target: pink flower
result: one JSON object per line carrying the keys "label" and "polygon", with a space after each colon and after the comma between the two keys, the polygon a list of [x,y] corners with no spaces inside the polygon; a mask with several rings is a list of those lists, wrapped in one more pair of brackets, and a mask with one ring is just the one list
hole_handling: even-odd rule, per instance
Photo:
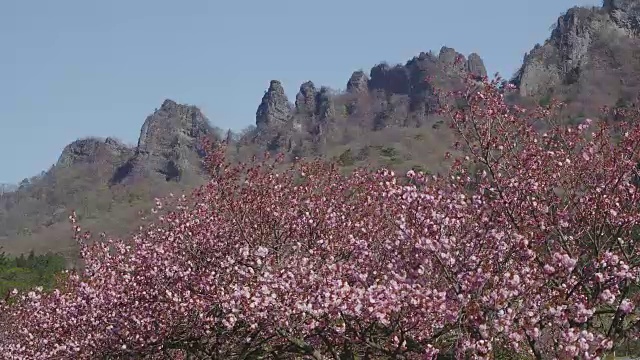
{"label": "pink flower", "polygon": [[619,310],[626,314],[630,313],[634,308],[634,306],[632,302],[628,299],[624,299],[619,306]]}

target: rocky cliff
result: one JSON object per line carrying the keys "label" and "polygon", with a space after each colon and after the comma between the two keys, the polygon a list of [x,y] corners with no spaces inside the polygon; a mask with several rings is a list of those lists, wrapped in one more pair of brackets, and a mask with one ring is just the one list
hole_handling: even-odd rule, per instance
{"label": "rocky cliff", "polygon": [[[318,87],[310,80],[300,85],[294,104],[289,100],[280,80],[271,81],[256,111],[256,128],[244,142],[257,144],[256,152],[267,150],[291,152],[297,155],[322,154],[323,149],[317,144],[326,144],[327,138],[343,131],[345,126],[358,126],[364,131],[376,131],[391,127],[422,127],[438,105],[434,86],[449,91],[462,85],[462,79],[470,74],[486,77],[486,69],[479,55],[472,53],[467,57],[448,47],[442,47],[438,53],[424,52],[403,64],[391,65],[384,63],[373,66],[368,74],[361,70],[355,71],[346,82],[346,91],[339,93],[325,86]],[[142,126],[137,146],[131,149],[111,138],[104,139],[90,138],[74,141],[64,149],[57,163],[56,167],[69,167],[74,165],[103,163],[117,166],[110,180],[111,184],[124,184],[142,179],[182,182],[187,178],[196,181],[202,177],[200,162],[203,153],[197,142],[203,136],[218,138],[205,116],[196,106],[183,105],[167,98],[155,112],[147,117]],[[314,151],[306,151],[315,147]]]}
{"label": "rocky cliff", "polygon": [[317,88],[311,80],[301,84],[295,99],[295,105],[291,106],[280,81],[272,80],[256,112],[256,130],[250,137],[253,143],[266,144],[267,149],[291,151],[297,155],[309,153],[301,149],[312,143],[316,153],[322,152],[322,147],[317,144],[326,144],[327,138],[344,130],[344,126],[356,124],[366,131],[375,131],[390,127],[419,127],[428,123],[427,118],[433,114],[438,104],[434,86],[444,90],[451,90],[462,86],[462,79],[470,74],[481,77],[486,76],[486,69],[482,60],[478,54],[472,53],[467,57],[448,47],[442,47],[438,55],[425,51],[404,64],[391,65],[384,63],[373,66],[368,75],[362,70],[355,71],[346,83],[346,92],[338,93],[326,87]]}
{"label": "rocky cliff", "polygon": [[202,176],[201,165],[201,160],[204,153],[200,143],[201,138],[206,137],[212,138],[216,135],[204,114],[195,106],[179,104],[167,98],[162,104],[160,108],[146,118],[142,126],[137,146],[133,155],[120,167],[113,177],[112,182],[116,183],[126,181],[130,178],[149,178],[170,181],[180,181],[186,179],[194,180]]}
{"label": "rocky cliff", "polygon": [[64,148],[56,164],[57,168],[71,167],[81,165],[95,165],[102,164],[116,167],[110,178],[112,184],[129,181],[135,178],[163,180],[168,181],[179,181],[186,177],[196,178],[202,176],[201,167],[201,159],[204,153],[199,141],[203,137],[213,138],[217,136],[206,118],[198,108],[194,106],[179,104],[167,98],[155,112],[147,117],[142,126],[137,146],[133,149],[112,138],[88,138],[76,140]]}
{"label": "rocky cliff", "polygon": [[134,150],[128,147],[116,139],[108,137],[107,139],[93,138],[80,139],[71,143],[64,148],[56,164],[59,167],[68,167],[80,164],[86,164],[97,163],[120,164],[134,154]]}
{"label": "rocky cliff", "polygon": [[640,0],[606,0],[601,7],[574,7],[558,18],[550,37],[541,45],[536,45],[524,58],[522,66],[513,79],[519,90],[520,96],[541,98],[551,96],[573,103],[576,110],[583,111],[594,111],[602,105],[613,105],[621,101],[631,101],[637,96],[640,86]]}

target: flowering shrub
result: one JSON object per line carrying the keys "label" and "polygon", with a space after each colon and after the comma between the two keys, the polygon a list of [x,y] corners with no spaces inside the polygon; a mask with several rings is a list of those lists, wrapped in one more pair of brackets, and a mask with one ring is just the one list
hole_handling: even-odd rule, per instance
{"label": "flowering shrub", "polygon": [[597,359],[624,339],[638,336],[638,200],[636,165],[639,161],[640,125],[632,123],[608,124],[586,122],[574,128],[546,123],[544,133],[536,130],[549,112],[543,108],[531,113],[504,104],[501,87],[485,81],[457,94],[459,106],[443,108],[459,138],[458,147],[466,157],[455,160],[447,177],[433,177],[411,171],[401,178],[386,169],[373,173],[360,169],[344,177],[334,165],[318,161],[299,161],[283,172],[276,168],[280,159],[234,165],[225,162],[221,147],[207,157],[212,180],[188,197],[158,199],[158,222],[127,239],[104,238],[89,245],[90,235],[74,223],[86,269],[63,278],[57,291],[14,294],[14,305],[3,304],[0,343],[7,359],[110,358],[290,358],[302,356],[318,359],[379,358],[431,359],[446,353],[458,358],[490,358],[497,347],[537,357]]}

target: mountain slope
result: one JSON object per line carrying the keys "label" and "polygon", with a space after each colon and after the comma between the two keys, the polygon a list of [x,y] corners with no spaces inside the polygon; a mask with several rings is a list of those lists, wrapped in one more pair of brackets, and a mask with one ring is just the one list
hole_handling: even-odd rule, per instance
{"label": "mountain slope", "polygon": [[67,219],[71,210],[76,210],[84,224],[91,225],[97,231],[107,231],[116,235],[122,235],[134,229],[138,224],[139,212],[147,210],[155,197],[165,195],[168,191],[180,192],[202,183],[204,178],[199,161],[202,151],[197,145],[197,139],[201,136],[217,139],[216,130],[210,126],[207,119],[196,107],[178,104],[170,100],[165,100],[160,108],[147,118],[142,127],[138,146],[131,148],[112,138],[89,138],[76,140],[65,147],[55,165],[42,174],[22,183],[15,191],[0,194],[0,246],[10,253],[26,252],[31,249],[42,251],[48,250],[73,252],[74,248]]}
{"label": "mountain slope", "polygon": [[[256,126],[243,134],[228,134],[230,158],[239,162],[264,151],[285,152],[290,160],[298,156],[321,156],[338,159],[345,167],[360,165],[411,168],[438,171],[447,142],[446,129],[436,130],[439,124],[434,112],[438,100],[433,87],[424,80],[430,77],[436,85],[451,90],[462,85],[462,79],[470,72],[482,77],[486,72],[482,59],[476,54],[471,54],[468,59],[451,48],[443,47],[438,54],[422,53],[403,65],[378,64],[367,74],[358,70],[348,79],[346,92],[338,93],[326,87],[317,87],[310,81],[301,85],[294,103],[289,102],[280,82],[273,79],[256,112]],[[77,140],[65,147],[57,163],[48,171],[13,192],[0,195],[0,243],[10,252],[25,252],[32,248],[39,250],[64,250],[72,254],[73,248],[66,218],[72,209],[76,209],[82,222],[96,231],[108,231],[113,234],[123,234],[138,226],[138,213],[149,208],[155,196],[191,189],[206,180],[200,162],[203,152],[197,140],[203,136],[219,141],[222,137],[198,108],[167,100],[143,122],[137,147],[128,147],[111,138],[90,138]]]}
{"label": "mountain slope", "polygon": [[532,97],[539,100],[554,97],[570,103],[569,112],[595,116],[603,105],[612,106],[635,102],[640,90],[640,14],[640,0],[606,0],[601,7],[586,8],[574,7],[558,18],[557,22],[550,36],[543,45],[537,45],[524,57],[523,64],[513,80],[519,88],[519,94],[524,97]]}
{"label": "mountain slope", "polygon": [[[470,54],[468,59],[451,48],[443,47],[437,55],[433,53],[422,53],[402,65],[379,64],[373,67],[367,76],[362,70],[354,72],[347,83],[345,92],[337,93],[326,87],[317,88],[312,81],[301,84],[293,105],[287,98],[280,82],[273,79],[256,113],[256,127],[238,140],[246,148],[265,148],[272,151],[283,151],[289,153],[291,158],[298,156],[333,156],[336,148],[345,146],[355,152],[366,152],[369,145],[376,146],[380,144],[368,144],[366,139],[388,135],[397,138],[398,129],[427,129],[432,132],[432,126],[437,125],[439,119],[434,114],[439,104],[436,89],[446,90],[462,89],[463,81],[468,75],[485,76],[486,70],[482,60],[477,54]],[[426,136],[420,131],[414,131],[419,138]]]}
{"label": "mountain slope", "polygon": [[[399,170],[414,168],[434,172],[444,170],[442,154],[448,150],[451,135],[435,112],[440,100],[435,89],[454,90],[463,87],[462,79],[470,76],[486,76],[486,69],[479,55],[471,54],[466,57],[451,48],[443,47],[438,54],[427,51],[399,65],[377,64],[367,72],[358,69],[346,82],[346,90],[341,93],[308,81],[300,85],[295,99],[288,99],[280,81],[272,80],[257,110],[255,125],[239,134],[227,133],[229,158],[238,162],[265,151],[285,153],[288,160],[305,156],[318,156],[335,159],[347,169],[354,166],[389,167]],[[57,165],[14,192],[0,193],[0,244],[17,253],[35,247],[40,250],[72,249],[65,217],[70,209],[78,209],[83,222],[96,231],[108,230],[116,234],[126,232],[138,226],[137,213],[150,207],[153,197],[172,191],[185,191],[205,181],[200,162],[203,151],[196,140],[203,135],[219,141],[221,133],[212,127],[198,108],[165,100],[159,108],[144,121],[137,147],[127,147],[112,139],[84,139],[73,142],[63,150]],[[640,1],[608,0],[600,7],[570,9],[562,15],[545,43],[534,47],[525,57],[521,68],[512,79],[518,90],[509,94],[509,99],[526,104],[544,103],[554,96],[569,103],[566,115],[572,118],[597,114],[601,106],[627,106],[634,102],[640,88]]]}

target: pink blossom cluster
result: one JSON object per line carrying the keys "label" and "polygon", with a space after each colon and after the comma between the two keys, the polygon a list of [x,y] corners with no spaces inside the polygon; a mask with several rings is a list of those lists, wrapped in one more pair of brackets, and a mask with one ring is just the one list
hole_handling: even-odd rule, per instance
{"label": "pink blossom cluster", "polygon": [[496,82],[482,84],[451,95],[464,98],[468,106],[444,108],[458,137],[457,150],[465,156],[455,160],[448,176],[430,176],[412,171],[401,177],[386,169],[372,173],[360,168],[345,177],[332,163],[299,161],[284,172],[270,159],[250,165],[226,163],[219,148],[207,157],[212,180],[189,197],[157,199],[158,221],[127,239],[106,238],[89,242],[90,235],[75,227],[86,268],[63,278],[57,291],[14,294],[10,302],[2,304],[0,344],[5,359],[88,359],[114,357],[178,358],[185,355],[206,358],[290,358],[301,355],[315,359],[368,358],[432,359],[448,351],[458,358],[491,358],[498,348],[532,355],[538,359],[598,359],[623,340],[638,337],[638,244],[640,213],[636,166],[640,161],[640,124],[628,123],[613,125],[586,122],[574,127],[540,122],[551,114],[548,108],[529,113],[505,103]]}

